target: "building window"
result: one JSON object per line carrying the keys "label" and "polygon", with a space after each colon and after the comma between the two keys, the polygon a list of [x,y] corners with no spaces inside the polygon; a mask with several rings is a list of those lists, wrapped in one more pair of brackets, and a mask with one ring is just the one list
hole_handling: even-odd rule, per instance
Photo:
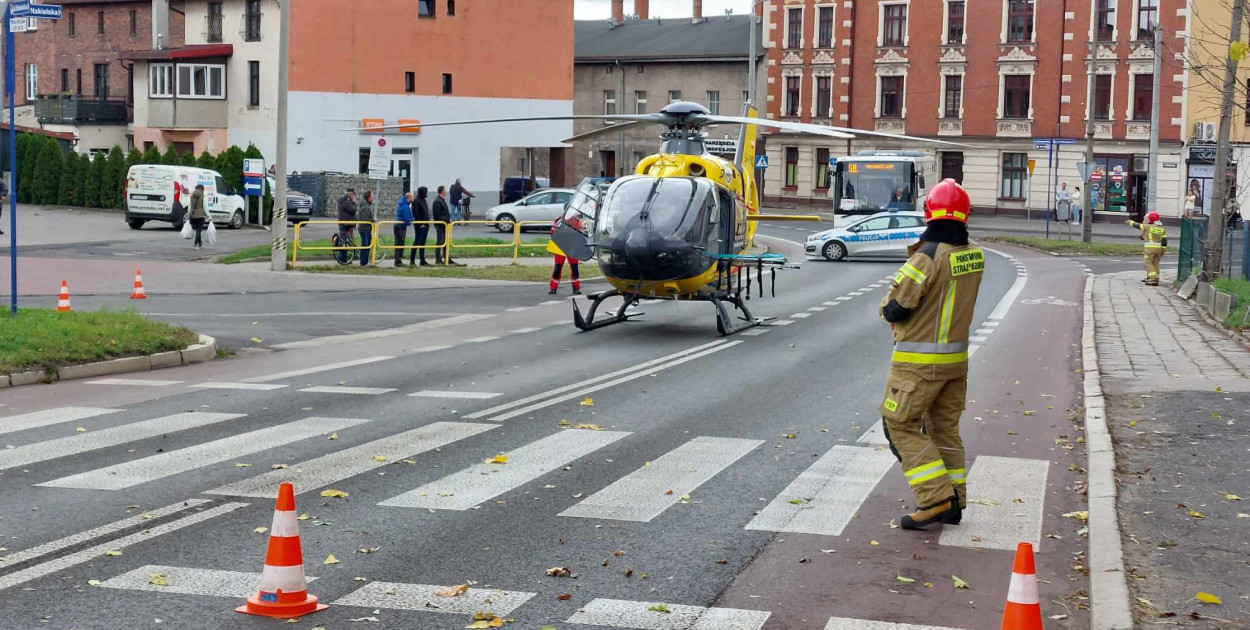
{"label": "building window", "polygon": [[1095,120],[1110,120],[1111,114],[1112,88],[1112,75],[1104,74],[1100,74],[1095,77],[1094,109],[1093,116]]}
{"label": "building window", "polygon": [[446,15],[451,16],[455,16],[455,0],[447,0]]}
{"label": "building window", "polygon": [[819,31],[818,46],[821,48],[831,48],[832,46],[834,27],[834,7],[819,7]]}
{"label": "building window", "polygon": [[418,0],[418,17],[424,17],[431,18],[435,17],[435,0]]}
{"label": "building window", "polygon": [[801,77],[795,76],[786,77],[786,85],[785,116],[792,117],[799,116],[800,106],[800,87]]}
{"label": "building window", "polygon": [[83,80],[82,69],[78,68],[76,71],[76,88],[75,93],[80,97],[83,93]]}
{"label": "building window", "polygon": [[109,65],[105,63],[103,64],[94,64],[94,97],[98,99],[106,99],[109,95]]}
{"label": "building window", "polygon": [[903,4],[884,5],[883,46],[904,46],[906,37],[907,5]]}
{"label": "building window", "polygon": [[949,75],[945,77],[944,96],[944,117],[949,118],[959,118],[962,104],[962,75]]}
{"label": "building window", "polygon": [[815,165],[816,179],[814,188],[821,190],[827,190],[829,185],[829,154],[830,152],[828,148],[816,148],[816,161]]}
{"label": "building window", "polygon": [[249,107],[258,108],[260,105],[260,61],[248,61],[249,87]]}
{"label": "building window", "polygon": [[448,73],[444,73],[442,76],[442,94],[453,94],[453,83],[452,74]]}
{"label": "building window", "polygon": [[70,12],[68,15],[68,23],[69,35],[72,37],[76,36],[76,13]]}
{"label": "building window", "polygon": [[1133,76],[1134,83],[1133,104],[1133,120],[1144,121],[1151,120],[1153,101],[1153,74],[1137,74]]}
{"label": "building window", "polygon": [[1009,0],[1007,42],[1028,42],[1032,40],[1034,25],[1034,0]]}
{"label": "building window", "polygon": [[216,64],[179,64],[176,69],[176,93],[179,98],[196,99],[225,99],[225,66]]}
{"label": "building window", "polygon": [[1114,41],[1115,35],[1116,0],[1097,0],[1096,11],[1096,33],[1097,41]]}
{"label": "building window", "polygon": [[785,152],[785,187],[790,188],[797,188],[798,174],[799,151],[798,147],[786,147]]}
{"label": "building window", "polygon": [[965,31],[965,1],[952,1],[948,3],[947,44],[952,45],[959,45],[963,44]]}
{"label": "building window", "polygon": [[223,41],[223,2],[209,2],[208,7],[207,22],[206,41],[210,43],[219,43]]}
{"label": "building window", "polygon": [[105,11],[98,11],[97,20],[97,31],[98,35],[105,35]]}
{"label": "building window", "polygon": [[604,107],[603,111],[604,115],[616,115],[616,94],[615,90],[604,90]]}
{"label": "building window", "polygon": [[647,91],[635,91],[635,114],[647,114]]}
{"label": "building window", "polygon": [[713,115],[720,115],[720,95],[719,91],[707,91],[707,103],[709,113]]}
{"label": "building window", "polygon": [[902,105],[904,84],[903,77],[881,77],[880,110],[879,116],[883,118],[897,118],[902,116]]}
{"label": "building window", "polygon": [[824,117],[832,115],[831,108],[831,81],[832,77],[817,77],[817,87],[816,116]]}
{"label": "building window", "polygon": [[260,0],[248,0],[246,7],[246,29],[245,40],[250,42],[261,41],[261,19],[262,13]]}
{"label": "building window", "polygon": [[1004,153],[1002,159],[1002,165],[1000,197],[1006,199],[1023,199],[1026,188],[1027,170],[1027,153]]}
{"label": "building window", "polygon": [[406,71],[404,78],[404,89],[406,93],[415,93],[415,73],[411,71]]}
{"label": "building window", "polygon": [[[151,64],[149,67],[149,97],[156,98],[169,98],[173,96],[174,91],[173,68],[172,64]],[[79,93],[81,93],[81,71],[79,74]]]}
{"label": "building window", "polygon": [[25,97],[27,101],[34,101],[38,92],[38,73],[37,64],[26,64],[25,69],[25,84],[26,90]]}
{"label": "building window", "polygon": [[129,10],[129,35],[137,35],[137,10]]}
{"label": "building window", "polygon": [[788,31],[786,48],[801,48],[802,18],[802,8],[790,8],[787,13],[787,27]]}
{"label": "building window", "polygon": [[1142,41],[1153,41],[1155,27],[1157,22],[1158,12],[1158,0],[1138,0],[1137,31],[1137,40]]}
{"label": "building window", "polygon": [[1003,117],[1007,119],[1024,119],[1029,117],[1031,75],[1006,75],[1004,79],[1003,110]]}
{"label": "building window", "polygon": [[682,99],[681,90],[669,90],[668,95],[669,103],[680,101]]}
{"label": "building window", "polygon": [[60,90],[63,95],[69,93],[69,73],[68,69],[61,69],[60,74],[61,82],[61,86]]}

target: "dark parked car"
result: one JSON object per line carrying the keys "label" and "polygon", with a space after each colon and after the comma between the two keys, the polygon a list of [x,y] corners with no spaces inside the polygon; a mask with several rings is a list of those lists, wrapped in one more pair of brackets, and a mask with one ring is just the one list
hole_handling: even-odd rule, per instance
{"label": "dark parked car", "polygon": [[[310,195],[288,188],[286,198],[287,196],[288,222],[298,222],[307,221],[315,217],[316,213],[315,203]],[[272,177],[267,177],[270,192],[276,188],[276,183]]]}
{"label": "dark parked car", "polygon": [[521,199],[527,196],[536,189],[545,188],[550,186],[548,178],[533,178],[517,176],[505,177],[505,179],[500,194],[500,204],[512,203]]}

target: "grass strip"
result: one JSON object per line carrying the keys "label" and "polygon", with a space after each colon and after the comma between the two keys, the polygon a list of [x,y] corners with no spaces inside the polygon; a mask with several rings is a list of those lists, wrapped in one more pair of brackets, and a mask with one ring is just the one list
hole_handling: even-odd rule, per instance
{"label": "grass strip", "polygon": [[[551,266],[503,265],[480,267],[442,267],[438,266],[393,268],[388,266],[382,267],[362,267],[358,265],[340,266],[301,266],[298,270],[304,272],[349,275],[467,279],[531,282],[545,282],[551,277]],[[582,267],[581,279],[585,281],[602,277],[596,265]],[[565,283],[568,277],[566,271]]]}
{"label": "grass strip", "polygon": [[994,235],[977,239],[982,242],[995,242],[1016,245],[1063,255],[1108,256],[1139,256],[1143,254],[1143,245],[1139,243],[1123,243],[1095,242],[1087,243],[1077,240],[1063,240],[1004,235]]}
{"label": "grass strip", "polygon": [[63,366],[180,350],[198,341],[198,336],[188,329],[150,320],[131,310],[106,310],[59,313],[51,310],[20,309],[16,320],[5,316],[0,323],[0,373],[40,370],[48,371]]}
{"label": "grass strip", "polygon": [[[506,240],[488,237],[455,238],[452,250],[452,258],[512,258],[513,252],[510,239]],[[224,265],[256,260],[268,260],[271,255],[271,245],[258,245],[227,254],[216,261]],[[301,250],[299,256],[300,260],[332,260],[332,250],[306,251],[302,247],[332,247],[329,238],[301,242]],[[545,248],[548,240],[545,236],[540,238],[523,239],[518,255],[523,257],[548,256]],[[384,236],[379,241],[378,259],[393,258],[395,250],[383,248],[394,245],[394,237]],[[425,249],[427,258],[434,258],[435,249]],[[294,249],[288,244],[288,261],[292,259]],[[435,241],[431,239],[427,243],[432,245]],[[493,247],[479,247],[487,244]]]}

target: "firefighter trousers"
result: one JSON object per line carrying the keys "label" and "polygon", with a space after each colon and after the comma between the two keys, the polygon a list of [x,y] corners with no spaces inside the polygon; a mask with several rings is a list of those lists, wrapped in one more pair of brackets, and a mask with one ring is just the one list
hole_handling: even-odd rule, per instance
{"label": "firefighter trousers", "polygon": [[1144,252],[1144,263],[1147,275],[1146,283],[1150,285],[1157,285],[1159,281],[1160,267],[1160,262],[1164,254],[1164,250],[1161,246],[1157,248],[1147,248]]}
{"label": "firefighter trousers", "polygon": [[966,504],[965,481],[965,454],[959,431],[959,421],[966,404],[967,375],[947,380],[925,380],[907,372],[892,370],[887,379],[887,389],[881,409],[883,424],[891,449],[900,462],[903,471],[921,509],[931,507],[951,498],[958,491],[961,503]]}

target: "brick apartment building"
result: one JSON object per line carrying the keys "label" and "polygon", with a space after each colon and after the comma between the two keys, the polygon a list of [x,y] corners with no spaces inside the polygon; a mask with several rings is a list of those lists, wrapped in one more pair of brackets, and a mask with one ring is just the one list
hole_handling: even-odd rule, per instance
{"label": "brick apartment building", "polygon": [[[16,115],[19,126],[39,128],[54,132],[73,134],[73,150],[82,153],[106,151],[116,144],[128,149],[131,143],[128,127],[133,105],[131,63],[123,57],[129,51],[149,49],[153,41],[152,2],[132,0],[61,0],[63,20],[31,20],[33,29],[16,35]],[[169,32],[161,35],[166,46],[180,46],[183,38],[183,21],[177,12],[171,20]]]}
{"label": "brick apartment building", "polygon": [[[1153,71],[1152,26],[1159,21],[1163,29],[1164,61],[1160,96],[1159,211],[1166,216],[1179,216],[1183,174],[1181,151],[1185,138],[1185,35],[1189,29],[1189,10],[1177,1],[1154,0],[769,0],[763,14],[768,78],[766,109],[769,117],[950,140],[975,146],[949,148],[881,140],[832,141],[782,132],[766,137],[772,164],[766,175],[766,198],[824,204],[832,197],[822,176],[826,155],[845,155],[868,149],[920,149],[937,157],[943,176],[963,181],[976,207],[1013,212],[1044,209],[1053,197],[1054,178],[1079,186],[1076,164],[1084,157],[1089,39],[1096,41],[1094,103],[1096,168],[1103,169],[1095,203],[1096,217],[1109,219],[1140,213],[1145,205]],[[1062,146],[1053,158],[1056,174],[1049,169],[1047,149],[1035,149],[1033,138],[1075,139],[1075,144]],[[1035,160],[1036,169],[1029,176],[1028,160]]]}

